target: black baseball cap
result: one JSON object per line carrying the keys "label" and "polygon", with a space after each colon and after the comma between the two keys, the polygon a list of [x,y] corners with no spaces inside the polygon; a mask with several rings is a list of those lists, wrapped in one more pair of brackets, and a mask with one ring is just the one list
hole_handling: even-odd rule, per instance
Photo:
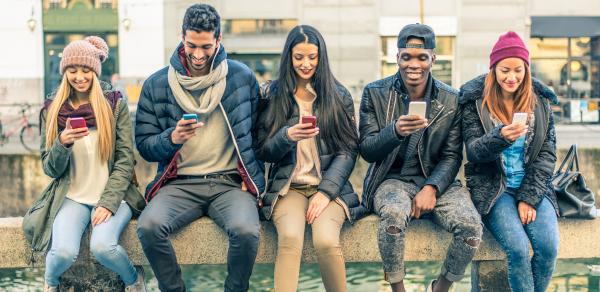
{"label": "black baseball cap", "polygon": [[[403,27],[398,36],[397,47],[400,48],[412,48],[435,49],[435,35],[431,27],[423,24],[415,23],[417,24],[410,24]],[[423,39],[424,45],[414,45],[412,44],[407,46],[408,41],[411,37]]]}

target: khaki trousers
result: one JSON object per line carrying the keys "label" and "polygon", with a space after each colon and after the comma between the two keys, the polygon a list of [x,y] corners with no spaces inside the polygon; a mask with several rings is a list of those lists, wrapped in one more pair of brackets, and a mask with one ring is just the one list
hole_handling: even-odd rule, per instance
{"label": "khaki trousers", "polygon": [[[293,292],[297,290],[301,258],[303,246],[306,222],[306,215],[312,194],[316,193],[316,189],[312,188],[299,190],[291,188],[287,194],[279,199],[275,206],[273,217],[273,221],[278,234],[278,247],[275,264],[275,274],[274,283],[276,292]],[[313,245],[316,251],[324,286],[328,292],[346,291],[346,284],[345,263],[341,249],[340,238],[340,231],[345,220],[345,211],[336,201],[331,201],[320,216],[316,218],[312,225],[312,231]]]}

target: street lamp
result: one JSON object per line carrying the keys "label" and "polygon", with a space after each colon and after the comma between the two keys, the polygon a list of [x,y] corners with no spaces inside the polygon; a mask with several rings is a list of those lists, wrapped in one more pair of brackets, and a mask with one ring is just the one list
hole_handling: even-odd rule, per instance
{"label": "street lamp", "polygon": [[124,16],[121,22],[121,23],[126,31],[130,31],[129,30],[131,26],[131,20],[128,16],[128,10],[126,5],[124,8]]}
{"label": "street lamp", "polygon": [[37,22],[34,17],[34,8],[32,5],[31,15],[29,19],[27,21],[27,25],[30,31],[33,32],[36,26]]}
{"label": "street lamp", "polygon": [[421,24],[425,24],[424,17],[424,0],[420,0],[419,3],[419,14],[420,22]]}
{"label": "street lamp", "polygon": [[122,20],[122,24],[125,30],[128,31],[130,29],[131,23],[131,19],[127,17],[126,17]]}

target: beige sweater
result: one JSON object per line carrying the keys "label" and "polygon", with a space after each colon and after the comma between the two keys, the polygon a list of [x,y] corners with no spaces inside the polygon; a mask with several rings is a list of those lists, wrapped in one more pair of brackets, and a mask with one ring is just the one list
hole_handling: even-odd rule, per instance
{"label": "beige sweater", "polygon": [[96,130],[90,130],[89,135],[75,142],[72,147],[72,153],[70,159],[70,172],[71,182],[66,197],[78,203],[89,205],[96,205],[100,198],[108,181],[109,173],[106,161],[101,161],[98,149],[98,135]]}
{"label": "beige sweater", "polygon": [[[291,177],[291,183],[296,184],[309,185],[318,186],[321,180],[320,165],[320,160],[315,137],[309,139],[305,139],[297,142],[297,160],[296,165]],[[312,115],[312,109],[314,101],[316,98],[311,101],[303,101],[297,98],[295,98],[299,108],[300,117],[299,122],[301,123],[303,116]]]}
{"label": "beige sweater", "polygon": [[[237,167],[237,160],[236,151],[223,113],[219,106],[209,114],[206,124],[196,130],[196,135],[183,144],[178,161],[178,169],[177,173],[181,175],[200,175],[235,170]],[[203,120],[201,116],[199,120]]]}

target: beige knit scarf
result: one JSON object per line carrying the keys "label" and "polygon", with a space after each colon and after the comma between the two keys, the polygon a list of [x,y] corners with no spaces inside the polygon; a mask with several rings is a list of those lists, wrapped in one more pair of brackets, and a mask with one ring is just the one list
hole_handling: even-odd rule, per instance
{"label": "beige knit scarf", "polygon": [[[176,71],[173,66],[169,66],[168,73],[168,83],[172,91],[177,102],[186,113],[191,113],[202,114],[211,113],[219,104],[225,91],[226,83],[226,76],[228,72],[227,60],[222,61],[216,68],[213,68],[214,64],[214,57],[209,74],[204,76],[194,77],[183,75]],[[202,90],[206,89],[199,98],[194,98],[189,91]],[[218,53],[218,49],[215,53],[215,57]]]}

